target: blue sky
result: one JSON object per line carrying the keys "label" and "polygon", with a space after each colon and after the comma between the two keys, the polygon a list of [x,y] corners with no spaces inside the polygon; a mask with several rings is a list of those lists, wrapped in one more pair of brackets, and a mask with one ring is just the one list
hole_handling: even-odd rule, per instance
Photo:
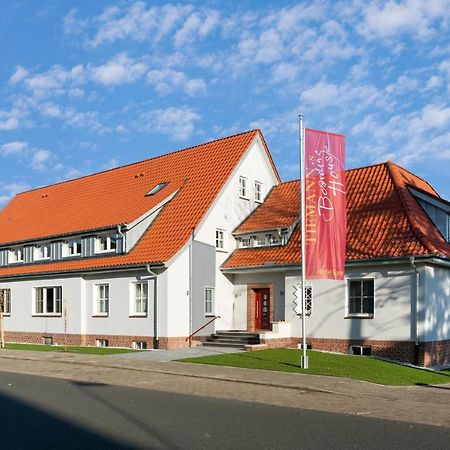
{"label": "blue sky", "polygon": [[283,179],[298,178],[298,144],[297,115],[302,112],[309,127],[337,132],[347,135],[347,168],[392,160],[431,182],[441,195],[450,200],[450,0],[354,1],[313,0],[305,2],[273,1],[213,1],[168,3],[153,1],[7,1],[1,3],[0,26],[0,207],[16,192],[129,163],[256,127],[262,129]]}

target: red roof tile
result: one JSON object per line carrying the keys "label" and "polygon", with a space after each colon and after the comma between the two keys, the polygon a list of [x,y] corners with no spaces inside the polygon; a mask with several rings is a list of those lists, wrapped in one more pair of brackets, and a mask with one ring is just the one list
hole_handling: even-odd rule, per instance
{"label": "red roof tile", "polygon": [[[188,241],[193,227],[197,226],[250,144],[257,135],[265,142],[261,134],[257,129],[144,161],[92,175],[19,194],[10,201],[0,214],[0,244],[52,237],[129,223],[159,203],[171,193],[178,191],[174,198],[166,205],[136,246],[128,254],[105,257],[6,267],[0,268],[0,276],[36,273],[43,273],[162,262],[168,261]],[[160,182],[168,182],[167,186],[153,196],[144,195]]]}
{"label": "red roof tile", "polygon": [[[416,187],[435,197],[439,197],[430,184],[404,169],[391,162],[347,171],[347,260],[397,257],[409,255],[435,255],[450,258],[450,244],[447,243],[409,191],[408,186]],[[275,223],[293,224],[299,213],[299,180],[276,186],[269,195],[266,202],[238,227],[237,232],[269,229]],[[300,249],[300,229],[298,225],[287,245],[274,247],[241,249],[236,250],[224,264],[223,268],[246,267],[253,267],[271,264],[299,264],[301,260]],[[277,222],[275,218],[278,214],[284,217]]]}

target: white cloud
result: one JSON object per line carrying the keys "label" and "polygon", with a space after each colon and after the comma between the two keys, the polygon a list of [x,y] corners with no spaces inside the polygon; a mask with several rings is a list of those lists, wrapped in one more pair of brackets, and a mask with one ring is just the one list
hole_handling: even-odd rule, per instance
{"label": "white cloud", "polygon": [[147,69],[146,63],[138,62],[128,57],[126,53],[120,53],[103,65],[91,68],[92,78],[97,82],[106,86],[113,86],[122,84],[131,83],[139,79],[144,74]]}
{"label": "white cloud", "polygon": [[0,129],[5,131],[14,130],[19,128],[21,119],[23,119],[27,112],[23,112],[17,109],[13,109],[9,111],[4,111],[0,110]]}
{"label": "white cloud", "polygon": [[387,38],[396,36],[400,34],[407,33],[420,39],[425,39],[429,38],[435,34],[434,22],[438,20],[446,21],[449,17],[450,11],[450,4],[448,0],[435,0],[428,2],[417,0],[396,1],[390,0],[386,2],[372,1],[365,6],[363,13],[364,18],[357,28],[360,33],[369,38]]}
{"label": "white cloud", "polygon": [[28,144],[27,142],[19,141],[13,141],[1,145],[0,148],[0,154],[4,156],[15,155],[19,155],[21,154],[28,149]]}
{"label": "white cloud", "polygon": [[201,119],[200,115],[190,108],[186,107],[177,108],[175,107],[169,107],[165,109],[157,109],[142,113],[139,119],[138,128],[142,131],[153,132],[155,131],[168,136],[171,140],[180,141],[188,139],[192,134],[194,130],[194,123]]}
{"label": "white cloud", "polygon": [[19,65],[20,66],[16,66],[16,69],[9,79],[9,83],[14,85],[19,83],[26,78],[29,74],[29,72],[23,67]]}
{"label": "white cloud", "polygon": [[32,156],[31,160],[30,165],[34,170],[41,171],[45,169],[46,168],[46,164],[50,159],[52,157],[52,153],[48,150],[44,149],[37,149]]}
{"label": "white cloud", "polygon": [[294,81],[298,74],[299,68],[293,64],[286,62],[282,62],[272,67],[272,80],[277,83],[290,82]]}
{"label": "white cloud", "polygon": [[153,86],[158,93],[163,94],[168,94],[176,90],[181,90],[188,95],[193,96],[204,93],[206,90],[206,83],[201,79],[189,79],[185,73],[176,71],[169,69],[164,69],[160,70],[152,70],[147,73],[147,83]]}
{"label": "white cloud", "polygon": [[53,118],[56,118],[61,116],[61,110],[59,106],[54,103],[50,102],[46,102],[38,106],[38,108],[39,112],[45,116]]}
{"label": "white cloud", "polygon": [[88,24],[88,20],[82,20],[77,17],[77,8],[72,8],[69,12],[64,18],[64,29],[65,33],[77,35],[82,33]]}
{"label": "white cloud", "polygon": [[219,14],[217,11],[210,10],[206,11],[200,12],[195,12],[189,15],[180,29],[175,33],[174,42],[176,47],[181,47],[194,41],[196,37],[205,37],[216,27],[219,21]]}
{"label": "white cloud", "polygon": [[106,9],[103,14],[93,19],[93,23],[99,23],[100,25],[96,34],[90,43],[95,46],[105,43],[111,43],[118,40],[129,39],[137,41],[142,41],[149,37],[153,37],[157,41],[174,29],[177,24],[192,11],[192,5],[173,5],[153,6],[147,9],[145,2],[140,1],[132,4],[127,8],[121,9],[118,7],[114,7]]}
{"label": "white cloud", "polygon": [[395,83],[391,84],[386,87],[386,91],[391,94],[401,94],[417,90],[419,86],[419,82],[417,79],[402,75],[398,77]]}

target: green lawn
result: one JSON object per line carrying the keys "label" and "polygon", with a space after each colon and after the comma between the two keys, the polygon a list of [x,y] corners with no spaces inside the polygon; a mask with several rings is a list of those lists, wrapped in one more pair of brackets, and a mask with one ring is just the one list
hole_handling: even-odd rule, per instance
{"label": "green lawn", "polygon": [[105,355],[133,352],[139,351],[139,350],[120,348],[98,347],[90,347],[68,346],[56,346],[33,344],[20,344],[9,343],[5,344],[5,349],[18,350],[45,351],[56,352],[65,352],[86,354]]}
{"label": "green lawn", "polygon": [[301,369],[299,364],[301,351],[290,349],[272,349],[266,350],[192,358],[181,359],[180,361],[186,362],[278,371],[304,373],[349,378],[387,385],[421,385],[450,383],[450,369],[434,372],[427,370],[413,368],[390,362],[385,361],[370,357],[362,357],[347,355],[339,355],[319,352],[309,351],[309,370]]}

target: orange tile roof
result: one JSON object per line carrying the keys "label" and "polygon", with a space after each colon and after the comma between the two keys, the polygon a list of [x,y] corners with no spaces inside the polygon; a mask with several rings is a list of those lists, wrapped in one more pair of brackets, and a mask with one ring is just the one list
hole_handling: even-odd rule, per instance
{"label": "orange tile roof", "polygon": [[[397,257],[411,255],[420,256],[433,255],[450,258],[450,245],[444,239],[410,192],[408,186],[415,187],[435,197],[440,197],[429,183],[391,162],[347,171],[347,260],[358,260]],[[274,217],[278,214],[284,216],[278,223],[292,224],[299,213],[299,180],[279,185],[272,190],[265,203],[252,214],[236,231],[250,231],[269,229],[276,221]],[[223,265],[224,268],[253,267],[268,265],[299,264],[301,260],[300,249],[300,227],[297,226],[287,245],[264,248],[237,249]]]}
{"label": "orange tile roof", "polygon": [[[6,206],[0,214],[0,244],[48,238],[129,223],[151,209],[172,193],[178,190],[174,198],[167,204],[135,247],[127,254],[76,260],[4,267],[0,267],[0,277],[24,274],[57,272],[163,262],[168,261],[188,240],[193,228],[197,226],[252,141],[259,135],[265,146],[263,137],[259,130],[250,131],[115,169],[18,194]],[[169,184],[154,196],[145,196],[155,185],[163,181]]]}

